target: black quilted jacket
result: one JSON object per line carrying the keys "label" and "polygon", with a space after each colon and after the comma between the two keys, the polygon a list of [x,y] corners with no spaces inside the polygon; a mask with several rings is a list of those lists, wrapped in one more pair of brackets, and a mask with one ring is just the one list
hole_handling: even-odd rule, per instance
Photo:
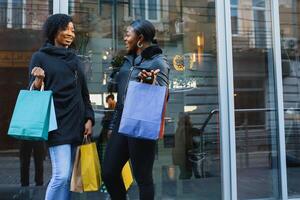
{"label": "black quilted jacket", "polygon": [[116,108],[114,113],[113,118],[108,129],[113,130],[113,133],[117,133],[118,131],[123,109],[124,103],[124,96],[126,92],[127,84],[128,80],[140,81],[138,76],[139,72],[144,69],[149,70],[153,70],[160,69],[155,84],[168,87],[169,81],[169,74],[170,68],[166,58],[162,53],[162,51],[156,44],[147,48],[138,56],[130,55],[125,56],[123,65],[121,66],[120,71],[117,78],[117,91],[118,95]]}

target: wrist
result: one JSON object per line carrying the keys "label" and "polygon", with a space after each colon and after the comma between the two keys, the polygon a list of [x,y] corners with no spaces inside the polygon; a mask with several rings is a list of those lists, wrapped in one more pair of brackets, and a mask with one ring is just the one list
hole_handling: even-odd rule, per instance
{"label": "wrist", "polygon": [[34,81],[34,84],[33,85],[35,89],[40,89],[42,87],[43,79],[36,78]]}
{"label": "wrist", "polygon": [[93,123],[91,119],[86,119],[86,123],[90,123],[92,126]]}

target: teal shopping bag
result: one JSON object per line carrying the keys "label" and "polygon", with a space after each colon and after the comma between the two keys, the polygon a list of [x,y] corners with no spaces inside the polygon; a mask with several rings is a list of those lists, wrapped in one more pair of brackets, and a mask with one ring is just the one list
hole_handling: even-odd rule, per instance
{"label": "teal shopping bag", "polygon": [[25,90],[21,90],[18,96],[11,121],[9,126],[8,135],[19,139],[30,140],[48,140],[48,132],[57,129],[57,125],[54,106],[52,95],[52,91],[47,91]]}

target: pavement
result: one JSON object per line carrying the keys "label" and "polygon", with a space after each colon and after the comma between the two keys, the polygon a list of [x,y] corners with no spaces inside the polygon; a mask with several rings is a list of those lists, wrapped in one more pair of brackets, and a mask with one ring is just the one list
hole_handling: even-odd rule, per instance
{"label": "pavement", "polygon": [[[49,159],[47,156],[44,162],[44,186],[35,186],[34,180],[34,165],[33,159],[31,159],[30,172],[30,187],[21,187],[20,182],[20,172],[19,165],[20,167],[19,159],[17,151],[9,151],[3,152],[3,150],[0,154],[0,200],[40,200],[44,199],[44,196],[46,191],[46,187],[51,177],[51,164]],[[108,195],[104,193],[93,192],[88,194],[84,193],[85,194],[72,194],[72,200],[99,199],[106,199]]]}
{"label": "pavement", "polygon": [[[0,152],[0,200],[43,200],[46,190],[46,186],[50,180],[51,172],[51,164],[49,159],[47,156],[44,162],[44,186],[36,186],[33,179],[34,175],[34,170],[33,159],[31,159],[30,172],[30,187],[21,187],[20,182],[20,172],[19,168],[20,164],[17,150],[12,152]],[[221,192],[213,192],[210,190],[215,190],[216,185],[220,189],[220,178],[205,179],[194,179],[182,181],[176,181],[168,178],[166,165],[163,167],[156,165],[154,169],[154,177],[156,185],[156,195],[155,199],[170,200],[180,199],[181,200],[188,200],[199,199],[199,194],[205,200],[210,200],[219,199]],[[87,192],[82,194],[76,193],[72,193],[72,200],[78,200],[109,199],[108,194],[101,192]],[[138,200],[138,189],[135,182],[128,192],[128,200]],[[198,188],[204,188],[208,185],[212,185],[204,190]]]}
{"label": "pavement", "polygon": [[[174,166],[164,165],[165,158],[159,157],[160,161],[155,161],[154,172],[154,178],[156,195],[155,199],[160,200],[192,200],[196,199],[207,200],[216,200],[221,199],[221,178],[219,175],[197,179],[193,178],[178,181],[179,170],[178,168],[174,168]],[[33,180],[34,172],[33,160],[31,160],[30,173],[30,187],[20,187],[20,176],[18,151],[2,152],[0,150],[0,200],[40,200],[44,199],[45,191],[51,175],[51,164],[49,159],[47,156],[44,162],[44,185],[36,187]],[[269,168],[247,168],[238,170],[238,196],[242,198],[242,199],[251,197],[251,199],[269,197],[273,195],[274,189],[277,190],[275,180],[278,180],[278,170]],[[288,190],[289,194],[295,197],[300,197],[300,168],[288,168]],[[98,191],[100,192],[72,193],[72,200],[78,200],[109,199],[108,194]],[[128,200],[138,200],[138,189],[135,182],[128,193]]]}

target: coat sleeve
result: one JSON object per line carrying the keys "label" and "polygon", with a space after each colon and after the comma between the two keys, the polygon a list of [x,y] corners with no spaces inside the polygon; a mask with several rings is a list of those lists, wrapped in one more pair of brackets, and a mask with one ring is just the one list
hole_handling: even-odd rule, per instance
{"label": "coat sleeve", "polygon": [[109,123],[108,129],[110,130],[114,130],[115,126],[116,126],[117,120],[119,116],[122,109],[119,102],[117,100],[115,108],[112,115],[111,121]]}
{"label": "coat sleeve", "polygon": [[[155,65],[160,71],[157,76],[155,84],[158,85],[163,86],[167,86],[165,87],[169,88],[169,75],[170,67],[166,57],[164,56],[160,56],[156,61],[154,65]],[[167,102],[169,99],[169,92],[167,89]]]}
{"label": "coat sleeve", "polygon": [[93,110],[90,99],[89,91],[87,86],[87,82],[83,71],[82,68],[81,62],[79,60],[80,66],[80,68],[82,76],[82,85],[81,92],[83,100],[85,107],[85,122],[90,119],[91,120],[93,125],[95,124],[94,110]]}
{"label": "coat sleeve", "polygon": [[[108,127],[109,130],[114,130],[116,126],[116,124],[118,120],[120,113],[123,108],[122,109],[122,104],[121,106],[119,100],[116,103],[116,105],[113,112],[111,120]],[[119,88],[118,85],[120,81],[120,75],[121,77],[120,73],[117,73],[115,79],[116,88]],[[119,92],[118,90],[118,94],[119,95]],[[120,97],[118,96],[118,98]]]}
{"label": "coat sleeve", "polygon": [[155,67],[160,70],[160,71],[157,76],[155,84],[157,85],[164,86],[168,87],[169,83],[169,74],[170,68],[167,59],[163,56],[158,57],[160,58],[155,58],[157,59],[154,63]]}
{"label": "coat sleeve", "polygon": [[43,68],[43,66],[41,66],[41,60],[39,56],[38,52],[37,52],[33,54],[30,61],[28,69],[28,78],[29,76],[28,88],[28,90],[35,79],[35,77],[31,75],[31,72],[34,67],[39,67]]}
{"label": "coat sleeve", "polygon": [[85,120],[86,122],[89,118],[91,120],[93,125],[95,124],[95,120],[93,108],[92,108],[88,90],[86,81],[84,81],[84,83],[82,87],[82,93],[85,106]]}
{"label": "coat sleeve", "polygon": [[114,130],[115,126],[119,113],[119,112],[116,108],[113,113],[112,118],[109,124],[108,129],[110,130]]}

